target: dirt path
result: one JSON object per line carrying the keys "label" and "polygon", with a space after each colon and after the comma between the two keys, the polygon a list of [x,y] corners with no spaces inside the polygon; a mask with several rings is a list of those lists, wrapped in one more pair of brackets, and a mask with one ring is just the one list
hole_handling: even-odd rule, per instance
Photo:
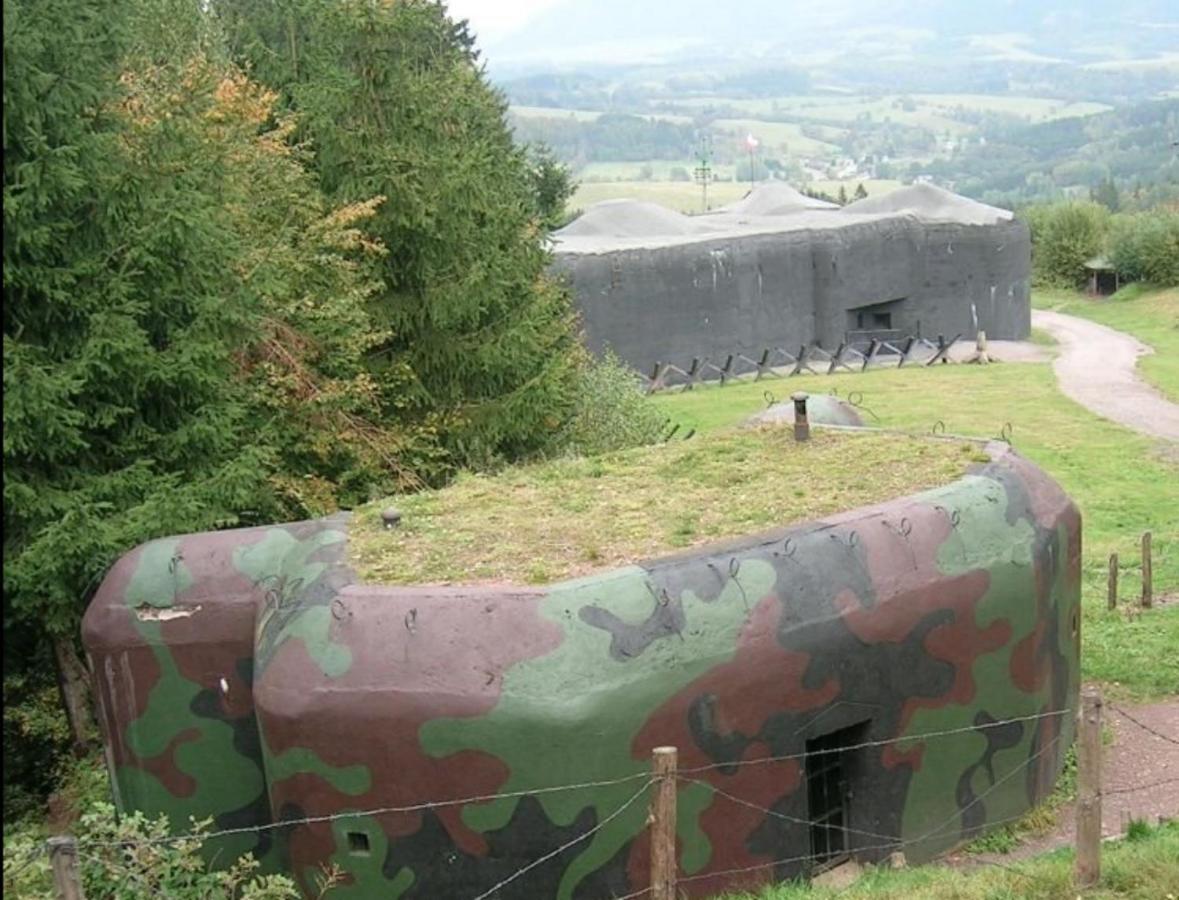
{"label": "dirt path", "polygon": [[1139,379],[1136,372],[1137,357],[1154,351],[1130,335],[1084,319],[1048,311],[1033,310],[1032,325],[1049,332],[1059,342],[1061,352],[1054,362],[1054,371],[1064,394],[1099,415],[1151,436],[1179,442],[1179,406]]}
{"label": "dirt path", "polygon": [[[1102,773],[1102,820],[1104,837],[1115,837],[1124,833],[1131,820],[1142,820],[1153,824],[1161,818],[1179,818],[1179,698],[1159,703],[1139,706],[1106,702],[1104,709],[1104,724],[1113,735],[1113,743],[1104,747]],[[1075,804],[1070,804],[1059,809],[1056,827],[1048,834],[1026,840],[1010,853],[953,854],[945,860],[950,865],[967,866],[1018,861],[1073,843],[1075,832]]]}

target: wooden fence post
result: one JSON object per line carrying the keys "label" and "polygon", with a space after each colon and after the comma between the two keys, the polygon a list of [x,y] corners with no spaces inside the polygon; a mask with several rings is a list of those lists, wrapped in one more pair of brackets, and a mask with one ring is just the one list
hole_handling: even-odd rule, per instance
{"label": "wooden fence post", "polygon": [[1117,605],[1118,577],[1118,557],[1117,553],[1112,553],[1109,559],[1108,588],[1108,608],[1113,611]]}
{"label": "wooden fence post", "polygon": [[676,900],[676,839],[677,751],[676,747],[656,747],[652,753],[652,765],[655,781],[650,823],[651,835],[651,900]]}
{"label": "wooden fence post", "polygon": [[1078,888],[1095,886],[1100,877],[1100,851],[1102,834],[1101,783],[1101,735],[1102,699],[1097,688],[1086,688],[1082,695],[1082,707],[1079,719],[1078,752],[1078,800],[1076,818],[1076,879]]}
{"label": "wooden fence post", "polygon": [[1151,608],[1153,603],[1152,582],[1151,537],[1151,532],[1147,531],[1143,534],[1141,543],[1142,551],[1142,586],[1141,607],[1146,608]]}
{"label": "wooden fence post", "polygon": [[72,836],[54,836],[47,841],[52,869],[56,900],[85,900],[77,860],[77,842]]}

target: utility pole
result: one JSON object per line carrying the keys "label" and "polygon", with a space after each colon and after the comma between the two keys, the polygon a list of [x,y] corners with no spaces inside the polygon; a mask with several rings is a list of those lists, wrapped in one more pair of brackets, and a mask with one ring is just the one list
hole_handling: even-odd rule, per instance
{"label": "utility pole", "polygon": [[694,171],[694,175],[702,190],[702,212],[708,212],[709,208],[708,201],[708,187],[713,178],[712,170],[710,162],[711,156],[711,137],[707,132],[701,137],[700,150],[700,164]]}

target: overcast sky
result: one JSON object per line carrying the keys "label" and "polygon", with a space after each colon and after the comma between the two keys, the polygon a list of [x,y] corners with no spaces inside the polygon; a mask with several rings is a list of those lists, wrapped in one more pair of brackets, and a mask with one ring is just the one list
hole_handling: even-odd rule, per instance
{"label": "overcast sky", "polygon": [[553,5],[559,0],[448,0],[447,4],[453,18],[467,18],[478,38],[478,44],[485,47],[488,43],[501,37],[520,25],[532,15],[549,6]]}

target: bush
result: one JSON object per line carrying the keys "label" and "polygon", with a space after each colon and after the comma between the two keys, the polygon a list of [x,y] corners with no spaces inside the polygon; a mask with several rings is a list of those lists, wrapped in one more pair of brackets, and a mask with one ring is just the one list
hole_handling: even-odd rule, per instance
{"label": "bush", "polygon": [[[135,900],[155,896],[178,900],[298,900],[301,896],[294,882],[286,876],[258,874],[259,862],[248,853],[220,871],[214,871],[201,855],[212,821],[192,822],[189,838],[170,839],[171,828],[165,816],[150,820],[138,812],[117,819],[111,803],[95,803],[77,824],[79,867],[85,895],[92,900]],[[3,862],[5,893],[30,900],[53,897],[49,859],[42,834],[29,830],[17,834],[5,833]],[[317,876],[318,897],[325,897],[341,878],[338,870],[329,870]]]}
{"label": "bush", "polygon": [[1084,264],[1091,258],[1103,252],[1109,224],[1109,211],[1102,205],[1089,201],[1078,201],[1032,207],[1024,212],[1032,233],[1034,279],[1040,285],[1078,287],[1085,279]]}
{"label": "bush", "polygon": [[1179,286],[1179,212],[1157,212],[1115,216],[1112,222],[1109,243],[1111,261],[1123,281],[1146,281],[1163,286]]}
{"label": "bush", "polygon": [[590,361],[583,368],[579,381],[576,414],[557,441],[560,448],[582,455],[593,455],[653,443],[659,440],[667,430],[667,420],[641,391],[636,373],[608,349],[601,358]]}

